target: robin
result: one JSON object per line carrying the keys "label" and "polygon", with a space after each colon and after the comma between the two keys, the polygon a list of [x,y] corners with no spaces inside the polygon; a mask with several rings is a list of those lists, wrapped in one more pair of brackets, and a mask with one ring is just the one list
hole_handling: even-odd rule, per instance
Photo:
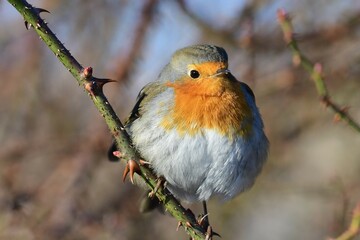
{"label": "robin", "polygon": [[[148,84],[140,91],[134,108],[125,124],[134,145],[144,159],[149,162],[151,167],[157,175],[165,178],[168,190],[177,198],[188,202],[205,201],[214,196],[227,200],[231,199],[252,186],[262,167],[267,157],[268,149],[268,141],[263,130],[263,122],[255,101],[254,94],[248,85],[237,80],[228,69],[228,57],[226,52],[223,48],[211,45],[195,45],[180,49],[174,53],[169,63],[164,67],[157,80]],[[117,149],[115,144],[109,150],[111,160],[117,159],[111,153]]]}

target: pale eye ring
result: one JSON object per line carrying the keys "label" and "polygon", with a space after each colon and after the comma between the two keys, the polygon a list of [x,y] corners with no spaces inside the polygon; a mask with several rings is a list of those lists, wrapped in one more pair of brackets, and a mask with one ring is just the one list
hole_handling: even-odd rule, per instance
{"label": "pale eye ring", "polygon": [[190,70],[189,74],[191,78],[195,79],[199,77],[200,77],[200,73],[196,70]]}

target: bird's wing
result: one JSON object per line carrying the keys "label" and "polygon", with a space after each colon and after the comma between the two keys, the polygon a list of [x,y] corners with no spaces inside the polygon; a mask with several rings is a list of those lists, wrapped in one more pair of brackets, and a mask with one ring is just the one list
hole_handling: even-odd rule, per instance
{"label": "bird's wing", "polygon": [[254,101],[255,103],[255,96],[253,92],[249,86],[245,83],[244,82],[240,82],[241,85],[245,90],[252,98]]}
{"label": "bird's wing", "polygon": [[[151,82],[143,87],[140,91],[137,97],[136,102],[133,108],[128,117],[124,122],[125,128],[129,126],[132,122],[141,117],[144,111],[143,106],[149,101],[160,93],[164,91],[166,87],[165,87],[163,83],[157,82]],[[116,142],[114,140],[108,151],[108,159],[111,161],[118,161],[119,159],[113,155],[113,152],[117,150]]]}
{"label": "bird's wing", "polygon": [[146,101],[147,103],[147,98],[152,91],[152,89],[158,85],[158,83],[154,82],[150,83],[149,83],[142,88],[139,93],[136,99],[136,102],[128,117],[125,121],[125,127],[130,124],[135,120],[141,117],[142,109],[143,106]]}

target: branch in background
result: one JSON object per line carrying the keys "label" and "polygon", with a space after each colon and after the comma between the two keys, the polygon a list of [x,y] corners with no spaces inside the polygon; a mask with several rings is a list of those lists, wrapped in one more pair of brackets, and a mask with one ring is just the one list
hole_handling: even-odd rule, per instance
{"label": "branch in background", "polygon": [[[256,67],[255,62],[256,52],[254,26],[255,21],[254,18],[254,13],[257,6],[259,5],[259,1],[255,0],[250,2],[245,5],[237,15],[238,17],[224,29],[216,29],[210,24],[201,19],[188,8],[185,0],[176,0],[182,12],[194,21],[207,35],[211,35],[212,38],[225,42],[230,45],[237,48],[241,48],[246,50],[247,60],[248,65],[244,74],[243,75],[247,82],[253,84],[255,83]],[[239,38],[239,29],[241,29],[241,35]]]}
{"label": "branch in background", "polygon": [[[290,17],[283,9],[279,9],[277,13],[278,20],[283,32],[284,39],[292,51],[293,56],[293,60],[296,65],[302,65],[304,69],[308,72],[315,83],[315,86],[319,96],[321,97],[321,101],[330,109],[335,113],[335,119],[344,121],[351,127],[356,131],[360,132],[360,125],[352,119],[352,118],[348,113],[346,108],[342,108],[332,101],[329,95],[324,79],[322,75],[322,67],[320,63],[312,63],[300,50],[296,41]],[[350,240],[354,238],[359,232],[360,228],[360,204],[359,202],[354,210],[352,219],[349,228],[342,234],[337,238],[328,240]]]}
{"label": "branch in background", "polygon": [[331,238],[327,240],[349,240],[353,239],[359,234],[360,230],[360,203],[358,203],[353,212],[353,214],[351,222],[349,228],[342,234],[339,237],[335,238]]}
{"label": "branch in background", "polygon": [[[130,138],[116,114],[103,93],[102,89],[103,85],[113,80],[105,79],[101,79],[93,77],[91,67],[83,68],[80,63],[76,60],[58,39],[39,15],[43,10],[38,8],[34,8],[24,0],[8,0],[18,11],[24,18],[27,26],[32,26],[39,36],[56,56],[59,60],[69,71],[77,81],[79,85],[83,86],[90,96],[96,107],[105,120],[111,133],[114,137],[122,154],[122,158],[127,161],[132,160],[139,162],[140,158],[139,153],[132,147]],[[156,193],[156,195],[167,211],[180,222],[184,226],[187,233],[195,240],[205,239],[206,231],[197,222],[191,211],[185,209],[166,189],[160,188]],[[146,183],[149,189],[153,190],[156,185],[157,178],[148,167],[139,165],[141,170],[140,175]]]}
{"label": "branch in background", "polygon": [[[242,29],[242,24],[252,18],[251,14],[256,8],[261,7],[262,1],[251,1],[238,13],[238,17],[231,26],[226,28],[226,30],[214,28],[211,24],[206,22],[200,18],[189,9],[186,3],[186,0],[177,0],[180,10],[190,18],[201,28],[214,39],[218,39],[234,47],[238,47],[246,40],[236,38],[236,32],[240,29]],[[333,24],[302,34],[301,39],[306,42],[310,40],[316,45],[324,46],[324,42],[328,43],[340,40],[351,35],[356,34],[356,29],[359,25],[360,21],[360,12],[356,12],[349,16],[346,16],[343,22]],[[283,45],[279,43],[278,35],[274,34],[263,34],[260,32],[254,32],[252,38],[252,46],[256,52],[277,51],[283,51]]]}
{"label": "branch in background", "polygon": [[360,126],[357,122],[353,120],[351,116],[349,115],[347,107],[341,107],[337,104],[331,99],[325,83],[324,79],[322,75],[322,65],[319,63],[314,64],[299,50],[298,44],[294,36],[294,33],[290,17],[283,9],[279,9],[277,13],[278,20],[283,32],[284,40],[288,45],[292,52],[294,64],[296,65],[300,65],[309,73],[315,84],[317,92],[321,99],[321,102],[325,104],[325,106],[335,113],[335,120],[341,120],[347,123],[351,127],[358,132],[360,132]]}
{"label": "branch in background", "polygon": [[[190,18],[207,34],[211,35],[211,38],[217,39],[235,47],[239,47],[240,46],[245,48],[249,47],[249,37],[253,39],[253,28],[252,24],[254,23],[254,11],[259,4],[259,1],[255,0],[248,3],[241,10],[237,15],[238,17],[234,20],[232,24],[230,22],[228,27],[227,25],[226,29],[218,29],[212,26],[212,24],[208,23],[200,18],[189,9],[187,5],[185,0],[176,0],[179,6],[181,11]],[[237,37],[238,30],[243,28],[242,25],[245,25],[245,28],[249,28],[249,22],[251,29],[247,29],[246,36],[242,38]]]}
{"label": "branch in background", "polygon": [[234,32],[230,30],[220,30],[215,28],[209,24],[205,22],[196,15],[190,11],[186,5],[186,4],[185,0],[177,0],[177,4],[178,3],[181,10],[189,17],[207,34],[211,35],[211,38],[218,39],[221,41],[224,41],[230,45],[238,47],[240,42],[234,37]]}
{"label": "branch in background", "polygon": [[130,50],[125,57],[120,55],[115,64],[116,67],[115,72],[115,78],[126,82],[128,75],[129,71],[131,71],[134,60],[139,54],[142,48],[143,42],[145,38],[146,31],[153,18],[153,14],[154,10],[157,5],[157,0],[147,0],[143,5],[141,12],[140,18],[134,30],[134,34],[131,47],[130,45]]}
{"label": "branch in background", "polygon": [[360,12],[356,12],[352,15],[348,16],[344,20],[339,23],[337,22],[333,24],[327,26],[323,28],[317,29],[309,32],[302,36],[301,37],[302,40],[306,41],[310,40],[314,42],[316,43],[314,44],[323,44],[324,42],[331,43],[346,38],[344,37],[354,36],[356,33],[356,29],[359,25],[360,21]]}

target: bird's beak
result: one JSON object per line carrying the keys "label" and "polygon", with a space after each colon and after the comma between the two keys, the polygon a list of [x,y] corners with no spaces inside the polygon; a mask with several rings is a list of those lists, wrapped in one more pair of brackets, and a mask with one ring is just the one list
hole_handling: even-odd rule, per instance
{"label": "bird's beak", "polygon": [[221,69],[217,70],[218,71],[214,74],[210,76],[212,77],[216,77],[222,75],[226,75],[230,74],[230,70],[223,68],[225,69]]}

